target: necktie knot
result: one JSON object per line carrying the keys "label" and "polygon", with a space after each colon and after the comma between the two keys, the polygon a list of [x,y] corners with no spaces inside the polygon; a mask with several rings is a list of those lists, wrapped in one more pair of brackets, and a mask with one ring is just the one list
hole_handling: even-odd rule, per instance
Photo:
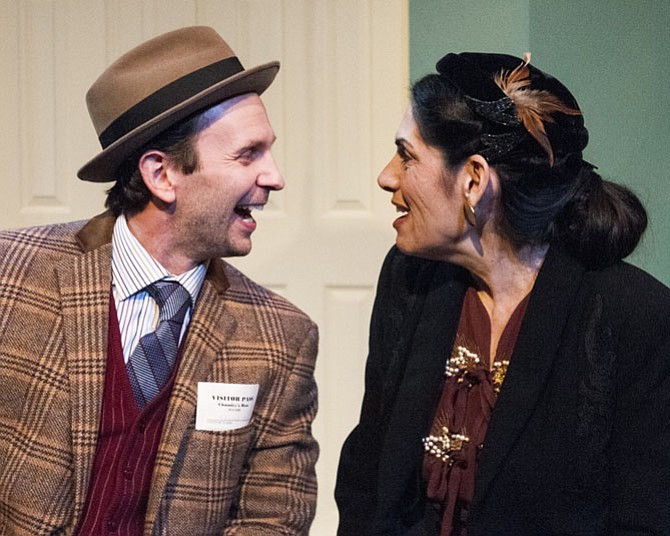
{"label": "necktie knot", "polygon": [[145,288],[149,294],[156,302],[159,308],[159,322],[170,320],[176,321],[182,323],[186,312],[191,304],[191,297],[187,290],[179,283],[175,281],[168,281],[160,280],[149,285]]}

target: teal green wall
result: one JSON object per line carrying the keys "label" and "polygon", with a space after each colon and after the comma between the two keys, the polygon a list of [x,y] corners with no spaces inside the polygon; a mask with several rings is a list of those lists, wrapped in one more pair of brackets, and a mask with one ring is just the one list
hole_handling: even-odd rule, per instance
{"label": "teal green wall", "polygon": [[640,196],[649,211],[650,225],[642,243],[629,260],[645,269],[664,282],[670,285],[670,175],[665,162],[670,150],[670,0],[410,0],[410,73],[412,81],[434,69],[435,61],[448,51],[494,51],[520,55],[527,50],[531,50],[534,64],[559,78],[575,95],[583,111],[590,134],[590,142],[584,157],[598,166],[604,178],[628,185]]}

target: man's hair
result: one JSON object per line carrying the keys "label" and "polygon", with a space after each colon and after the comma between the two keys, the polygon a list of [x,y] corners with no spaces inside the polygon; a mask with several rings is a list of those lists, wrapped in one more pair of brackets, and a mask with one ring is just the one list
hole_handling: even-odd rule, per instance
{"label": "man's hair", "polygon": [[157,150],[165,153],[170,165],[186,175],[193,173],[199,168],[199,159],[195,145],[196,138],[200,130],[200,120],[202,113],[197,113],[177,123],[159,134],[124,160],[117,170],[115,184],[108,190],[105,205],[116,217],[122,214],[131,216],[143,210],[151,198],[151,194],[143,180],[138,165],[140,157],[149,150]]}

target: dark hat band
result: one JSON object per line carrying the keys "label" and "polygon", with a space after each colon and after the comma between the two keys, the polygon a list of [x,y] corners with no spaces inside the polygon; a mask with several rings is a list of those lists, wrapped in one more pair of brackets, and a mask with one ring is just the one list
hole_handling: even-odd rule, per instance
{"label": "dark hat band", "polygon": [[99,136],[99,140],[103,149],[105,149],[117,140],[133,130],[164,112],[180,104],[186,100],[211,87],[215,84],[245,70],[237,57],[233,56],[192,72],[168,84],[131,107],[110,124]]}

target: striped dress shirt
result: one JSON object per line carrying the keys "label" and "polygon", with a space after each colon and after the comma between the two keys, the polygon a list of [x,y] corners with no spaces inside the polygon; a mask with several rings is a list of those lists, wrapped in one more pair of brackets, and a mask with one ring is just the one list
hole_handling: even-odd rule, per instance
{"label": "striped dress shirt", "polygon": [[145,289],[149,285],[160,280],[169,280],[176,281],[183,285],[191,296],[192,304],[185,317],[180,338],[180,343],[189,324],[193,306],[195,304],[206,273],[206,267],[203,263],[180,275],[174,275],[168,272],[157,260],[152,257],[133,235],[128,227],[125,216],[121,215],[116,219],[112,240],[112,288],[120,330],[124,361],[127,363],[140,338],[147,333],[155,330],[159,319],[159,311],[158,306]]}

